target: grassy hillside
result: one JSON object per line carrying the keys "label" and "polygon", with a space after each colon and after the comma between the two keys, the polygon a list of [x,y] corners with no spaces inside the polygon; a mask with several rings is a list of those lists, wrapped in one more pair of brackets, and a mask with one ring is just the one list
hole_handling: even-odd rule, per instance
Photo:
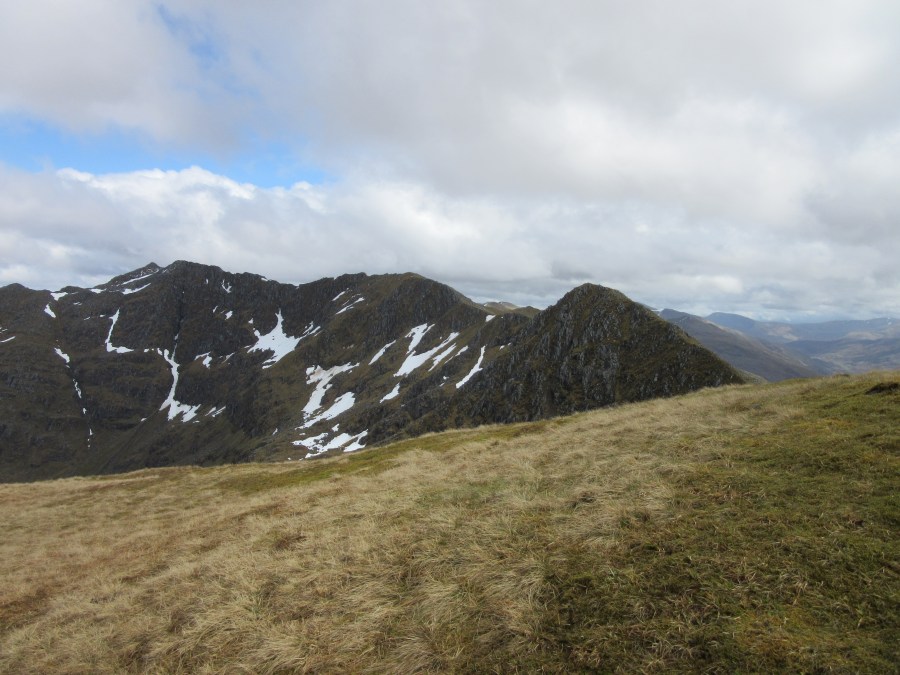
{"label": "grassy hillside", "polygon": [[900,390],[900,372],[713,390],[541,422],[434,435],[343,458],[312,463],[153,470],[96,479],[77,478],[36,484],[0,485],[0,672],[36,672],[535,671],[894,671],[900,659]]}

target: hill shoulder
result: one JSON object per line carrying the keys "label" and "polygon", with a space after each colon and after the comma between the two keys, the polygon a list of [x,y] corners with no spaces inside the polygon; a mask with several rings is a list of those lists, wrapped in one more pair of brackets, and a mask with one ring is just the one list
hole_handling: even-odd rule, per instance
{"label": "hill shoulder", "polygon": [[0,567],[0,672],[170,671],[545,671],[890,672],[900,658],[896,637],[900,631],[900,536],[900,371],[753,386],[726,387],[535,422],[446,432],[320,462],[153,469],[113,476],[0,486],[5,522]]}

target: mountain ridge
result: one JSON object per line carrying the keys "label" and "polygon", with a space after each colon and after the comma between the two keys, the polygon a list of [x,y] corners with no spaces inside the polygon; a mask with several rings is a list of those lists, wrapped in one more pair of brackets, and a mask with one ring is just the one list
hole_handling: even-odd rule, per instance
{"label": "mountain ridge", "polygon": [[76,474],[121,472],[140,467],[324,456],[421,433],[490,422],[535,419],[744,380],[740,373],[618,291],[591,285],[580,286],[543,312],[497,311],[474,302],[448,286],[411,273],[390,275],[348,274],[296,286],[185,260],[163,267],[151,263],[87,290],[70,285],[54,293],[10,285],[0,290],[0,384],[0,480],[26,480]]}
{"label": "mountain ridge", "polygon": [[734,366],[766,381],[773,381],[801,377],[812,377],[822,374],[809,360],[792,353],[781,346],[744,334],[740,330],[719,325],[709,319],[670,309],[660,310],[660,317],[678,326],[706,347]]}
{"label": "mountain ridge", "polygon": [[669,309],[660,311],[660,315],[681,327],[705,346],[738,368],[769,381],[775,381],[788,378],[845,373],[862,373],[874,370],[888,370],[900,368],[900,320],[887,317],[865,320],[846,320],[811,323],[794,323],[757,321],[738,314],[714,313],[704,318]]}

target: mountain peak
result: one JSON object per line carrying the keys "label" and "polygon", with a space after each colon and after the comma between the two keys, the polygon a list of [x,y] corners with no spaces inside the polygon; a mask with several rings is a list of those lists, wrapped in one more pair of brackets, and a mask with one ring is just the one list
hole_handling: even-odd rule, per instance
{"label": "mountain peak", "polygon": [[120,471],[148,466],[312,457],[355,450],[401,436],[486,422],[532,419],[741,380],[732,369],[616,290],[590,284],[581,285],[544,312],[491,311],[448,286],[413,273],[389,275],[348,274],[295,286],[187,261],[177,261],[162,269],[153,262],[92,289],[69,288],[56,294],[28,290],[0,295],[0,365],[8,375],[0,385],[0,412],[6,426],[0,441],[0,481]]}

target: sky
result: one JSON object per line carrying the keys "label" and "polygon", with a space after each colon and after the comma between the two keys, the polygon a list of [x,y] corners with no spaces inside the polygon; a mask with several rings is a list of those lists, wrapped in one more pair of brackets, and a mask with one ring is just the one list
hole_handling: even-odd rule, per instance
{"label": "sky", "polygon": [[900,315],[900,4],[894,0],[630,0],[441,0],[236,1],[232,0],[34,0],[0,3],[0,282],[54,290],[66,285],[90,286],[146,264],[190,260],[297,284],[339,274],[415,272],[446,283],[478,301],[501,300],[543,308],[585,281],[610,286],[645,304],[703,314],[727,310],[760,319],[816,320]]}

